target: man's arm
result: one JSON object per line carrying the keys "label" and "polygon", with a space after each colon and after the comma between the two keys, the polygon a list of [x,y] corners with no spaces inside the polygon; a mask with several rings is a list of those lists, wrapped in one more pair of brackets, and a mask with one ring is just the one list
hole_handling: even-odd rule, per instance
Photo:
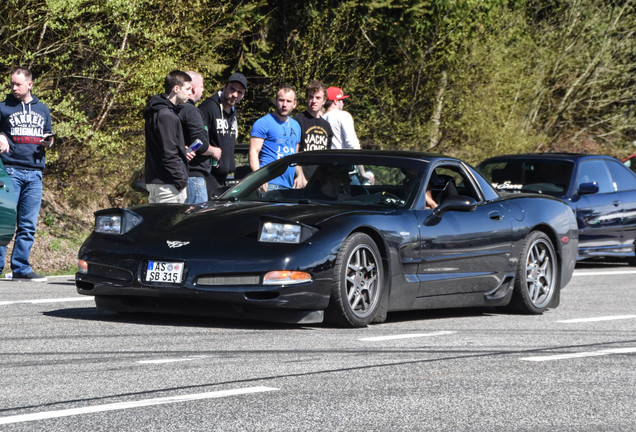
{"label": "man's arm", "polygon": [[[250,167],[253,171],[259,170],[260,166],[259,154],[262,148],[264,142],[264,138],[262,138],[251,136],[250,139],[250,144],[248,156]],[[266,183],[259,186],[259,191],[262,193],[267,192],[268,188],[268,184]]]}
{"label": "man's arm", "polygon": [[198,138],[203,144],[196,152],[189,152],[186,156],[188,160],[192,160],[197,155],[203,155],[212,154],[210,147],[208,134],[205,128],[202,114],[200,110],[190,103],[186,103],[178,114],[182,122],[184,131],[184,136],[189,137],[192,142],[186,142],[185,145],[188,146],[192,145]]}
{"label": "man's arm", "polygon": [[201,116],[203,124],[204,130],[207,139],[208,140],[204,142],[209,142],[209,146],[205,149],[201,148],[197,153],[205,156],[213,156],[216,160],[220,160],[222,155],[222,151],[218,144],[213,142],[210,138],[209,132],[211,128],[216,127],[214,116],[210,106],[210,102],[206,100],[197,108]]}
{"label": "man's arm", "polygon": [[7,138],[4,133],[0,133],[0,153],[7,152],[9,152],[10,148],[10,146]]}
{"label": "man's arm", "polygon": [[264,142],[264,138],[260,138],[252,136],[249,143],[250,147],[249,148],[249,164],[252,171],[257,171],[260,167],[260,163],[259,154],[262,148]]}
{"label": "man's arm", "polygon": [[[181,128],[181,122],[177,117],[164,115],[157,116],[157,136],[160,141],[160,157],[163,166],[172,178],[172,182],[175,186],[183,188],[187,185],[187,169],[184,170],[179,148],[185,144],[177,138],[177,130]],[[186,151],[184,146],[183,151]]]}
{"label": "man's arm", "polygon": [[[345,113],[348,115],[343,115],[341,123],[343,139],[343,149],[360,149],[360,145],[355,131],[353,117],[349,113]],[[373,176],[368,174],[365,170],[363,165],[357,165],[356,167],[360,176],[365,178],[370,184],[374,184],[375,180]]]}
{"label": "man's arm", "polygon": [[[301,166],[297,165],[295,168],[295,175],[293,187],[296,189],[300,189],[305,187],[307,185],[307,181],[302,168]],[[296,153],[298,153],[299,145],[298,143],[296,150]]]}
{"label": "man's arm", "polygon": [[40,145],[46,148],[49,148],[53,146],[54,142],[54,135],[52,132],[48,132],[43,135],[42,139],[39,144]]}
{"label": "man's arm", "polygon": [[353,117],[349,113],[345,112],[346,115],[342,115],[341,124],[343,139],[343,144],[342,142],[343,149],[360,149],[359,141],[355,131]]}

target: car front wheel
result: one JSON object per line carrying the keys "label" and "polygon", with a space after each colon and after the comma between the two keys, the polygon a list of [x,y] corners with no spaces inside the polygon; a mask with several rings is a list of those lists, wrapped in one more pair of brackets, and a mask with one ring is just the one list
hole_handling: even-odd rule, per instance
{"label": "car front wheel", "polygon": [[519,311],[530,314],[541,314],[547,309],[556,291],[558,282],[558,270],[556,254],[551,241],[547,235],[538,231],[534,231],[527,237],[519,262],[512,303]]}
{"label": "car front wheel", "polygon": [[334,325],[353,327],[363,327],[369,324],[374,318],[379,308],[384,287],[382,262],[379,250],[375,243],[368,235],[361,233],[354,233],[343,242],[337,257],[330,303],[326,313],[327,322]]}

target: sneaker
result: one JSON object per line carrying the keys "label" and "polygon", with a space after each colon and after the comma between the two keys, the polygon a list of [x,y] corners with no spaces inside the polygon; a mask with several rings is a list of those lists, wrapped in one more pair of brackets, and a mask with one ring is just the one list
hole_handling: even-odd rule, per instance
{"label": "sneaker", "polygon": [[39,282],[46,282],[48,277],[40,275],[32,271],[32,272],[29,273],[25,275],[13,274],[12,276],[12,280],[24,281]]}

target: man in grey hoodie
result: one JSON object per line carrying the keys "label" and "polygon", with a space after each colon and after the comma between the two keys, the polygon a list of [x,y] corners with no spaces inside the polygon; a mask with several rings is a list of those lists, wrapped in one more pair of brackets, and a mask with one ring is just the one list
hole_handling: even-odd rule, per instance
{"label": "man in grey hoodie", "polygon": [[[30,252],[33,245],[42,197],[42,171],[45,165],[45,149],[53,146],[53,139],[50,109],[30,92],[33,86],[31,70],[19,66],[11,72],[11,92],[0,105],[0,155],[7,172],[11,177],[17,201],[17,229],[11,259],[12,279],[39,282],[46,281],[47,278],[34,272],[29,262]],[[0,261],[4,267],[6,247],[2,246],[0,250]]]}

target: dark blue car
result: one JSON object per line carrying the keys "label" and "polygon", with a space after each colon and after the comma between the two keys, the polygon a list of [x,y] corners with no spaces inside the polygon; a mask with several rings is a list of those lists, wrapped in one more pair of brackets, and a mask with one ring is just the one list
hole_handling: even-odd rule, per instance
{"label": "dark blue car", "polygon": [[626,257],[632,265],[636,265],[635,247],[636,237],[636,174],[618,160],[608,156],[560,153],[529,154],[507,155],[486,159],[477,167],[499,193],[520,193],[524,192],[545,194],[559,197],[568,203],[576,212],[579,231],[578,260],[594,257]]}

